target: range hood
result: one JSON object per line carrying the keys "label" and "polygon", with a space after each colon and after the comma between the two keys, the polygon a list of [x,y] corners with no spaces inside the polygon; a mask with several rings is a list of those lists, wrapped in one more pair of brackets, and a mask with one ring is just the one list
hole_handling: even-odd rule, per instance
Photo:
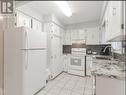
{"label": "range hood", "polygon": [[72,48],[86,48],[86,44],[84,43],[72,43]]}

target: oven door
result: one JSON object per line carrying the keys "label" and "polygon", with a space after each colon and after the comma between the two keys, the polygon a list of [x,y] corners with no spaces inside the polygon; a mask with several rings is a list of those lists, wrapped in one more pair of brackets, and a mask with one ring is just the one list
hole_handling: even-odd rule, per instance
{"label": "oven door", "polygon": [[71,57],[70,63],[69,64],[69,68],[75,70],[80,70],[81,71],[85,69],[85,59],[83,58],[75,57]]}

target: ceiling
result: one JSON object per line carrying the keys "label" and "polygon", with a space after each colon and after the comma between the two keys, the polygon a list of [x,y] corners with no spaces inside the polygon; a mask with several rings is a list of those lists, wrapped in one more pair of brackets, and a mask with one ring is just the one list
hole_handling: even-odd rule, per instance
{"label": "ceiling", "polygon": [[100,20],[101,15],[103,10],[103,7],[105,2],[103,1],[67,1],[73,13],[74,14],[70,17],[65,16],[59,8],[54,2],[55,1],[33,1],[24,5],[27,6],[33,10],[41,14],[42,15],[56,15],[56,16],[63,24],[67,25],[79,23],[91,21],[96,21]]}

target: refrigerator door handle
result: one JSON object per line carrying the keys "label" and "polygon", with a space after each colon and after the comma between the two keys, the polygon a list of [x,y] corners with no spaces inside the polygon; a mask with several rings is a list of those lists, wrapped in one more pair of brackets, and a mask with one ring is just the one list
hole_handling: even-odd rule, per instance
{"label": "refrigerator door handle", "polygon": [[25,61],[25,69],[29,68],[28,67],[28,51],[26,49],[25,54],[26,54]]}
{"label": "refrigerator door handle", "polygon": [[25,32],[26,34],[25,38],[26,36],[26,50],[28,47],[28,32],[27,31]]}
{"label": "refrigerator door handle", "polygon": [[25,48],[26,56],[26,60],[25,69],[29,68],[28,67],[28,49],[27,51],[28,47],[28,32],[26,30],[25,34],[26,40],[26,50]]}
{"label": "refrigerator door handle", "polygon": [[27,59],[26,70],[28,67],[29,62],[28,59],[29,61],[28,55],[28,51],[26,51],[27,55]]}

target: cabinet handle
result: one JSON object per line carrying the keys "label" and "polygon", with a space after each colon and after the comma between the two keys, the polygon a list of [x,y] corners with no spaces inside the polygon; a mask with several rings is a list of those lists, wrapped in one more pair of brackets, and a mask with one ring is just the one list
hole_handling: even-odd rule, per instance
{"label": "cabinet handle", "polygon": [[113,12],[112,13],[114,17],[116,14],[116,8],[113,8]]}

